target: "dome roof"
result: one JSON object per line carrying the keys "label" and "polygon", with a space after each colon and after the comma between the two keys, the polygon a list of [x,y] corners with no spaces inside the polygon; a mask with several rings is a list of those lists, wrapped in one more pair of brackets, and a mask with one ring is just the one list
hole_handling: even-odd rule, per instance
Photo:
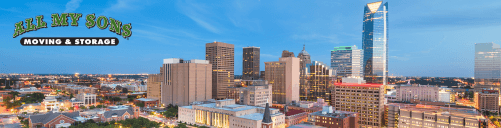
{"label": "dome roof", "polygon": [[297,55],[301,55],[302,54],[304,56],[309,56],[309,54],[306,50],[305,52],[305,45],[303,45],[303,50]]}

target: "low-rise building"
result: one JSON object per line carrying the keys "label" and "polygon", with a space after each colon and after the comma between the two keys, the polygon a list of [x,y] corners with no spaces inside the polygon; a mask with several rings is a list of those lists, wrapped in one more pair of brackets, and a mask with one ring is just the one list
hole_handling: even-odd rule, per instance
{"label": "low-rise building", "polygon": [[483,90],[480,92],[475,92],[474,96],[475,108],[479,110],[484,111],[495,112],[495,113],[499,112],[499,91],[497,90]]}
{"label": "low-rise building", "polygon": [[86,93],[80,93],[76,95],[76,99],[83,102],[85,106],[86,105],[92,105],[96,103],[96,94]]}
{"label": "low-rise building", "polygon": [[413,99],[419,100],[422,101],[431,101],[436,102],[434,101],[439,101],[439,96],[438,91],[439,93],[439,87],[435,86],[422,85],[418,85],[406,86],[403,85],[396,88],[397,92],[396,91],[397,101],[404,102],[409,102]]}
{"label": "low-rise building", "polygon": [[158,106],[159,104],[159,103],[158,99],[148,98],[138,98],[140,99],[135,99],[134,102],[136,103],[140,103],[144,104],[144,107],[151,107]]}
{"label": "low-rise building", "polygon": [[308,121],[313,124],[317,126],[321,126],[331,128],[359,128],[358,121],[359,116],[357,112],[339,111],[334,111],[332,107],[333,106],[324,106],[322,111],[315,112],[308,115]]}
{"label": "low-rise building", "polygon": [[[246,86],[242,87],[231,87],[227,88],[229,89],[227,96],[230,99],[235,99],[236,103],[238,104],[254,106],[265,107],[266,103],[271,103],[272,101],[272,87],[267,81],[259,80],[252,80],[254,81],[250,83],[252,84],[246,84]],[[246,83],[249,81],[245,82]]]}
{"label": "low-rise building", "polygon": [[55,109],[56,108],[58,108],[59,103],[56,98],[57,97],[52,96],[48,96],[43,100],[42,104],[45,108],[46,110],[51,111]]}
{"label": "low-rise building", "polygon": [[235,104],[235,100],[231,99],[227,99],[225,100],[219,100],[215,101],[215,103],[197,104],[186,106],[179,107],[178,116],[179,114],[179,121],[184,122],[190,124],[205,125],[213,127],[235,127],[256,128],[260,128],[264,125],[269,126],[269,128],[285,128],[285,115],[277,109],[270,108],[267,104],[265,108],[261,107]]}
{"label": "low-rise building", "polygon": [[388,116],[388,128],[402,128],[421,127],[454,128],[474,128],[483,127],[484,122],[488,122],[488,119],[485,118],[479,113],[474,109],[461,108],[449,107],[444,107],[428,105],[424,105],[418,104],[419,105],[407,104],[395,103],[391,103],[387,106]]}
{"label": "low-rise building", "polygon": [[49,112],[45,114],[41,115],[32,115],[28,117],[29,127],[30,128],[44,127],[47,128],[55,128],[68,127],[76,121],[79,120],[76,118],[80,117],[79,112],[65,113],[60,113],[55,111],[53,112]]}
{"label": "low-rise building", "polygon": [[99,120],[102,122],[106,122],[114,120],[114,121],[118,121],[127,119],[132,118],[138,118],[140,113],[139,108],[140,107],[126,106],[123,105],[119,106],[111,106],[105,109],[107,110],[98,114]]}

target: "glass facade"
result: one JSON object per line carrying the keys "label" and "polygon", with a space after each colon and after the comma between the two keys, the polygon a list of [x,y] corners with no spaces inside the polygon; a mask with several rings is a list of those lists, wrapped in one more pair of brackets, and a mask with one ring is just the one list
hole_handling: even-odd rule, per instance
{"label": "glass facade", "polygon": [[362,69],[363,61],[363,50],[359,49],[358,50],[356,46],[342,46],[338,47],[335,47],[334,50],[331,50],[331,68],[335,70],[338,77],[346,77],[350,76],[357,77],[362,77],[363,73],[363,67]]}
{"label": "glass facade", "polygon": [[364,57],[363,61],[364,71],[364,78],[367,83],[387,84],[388,64],[388,2],[384,3],[381,1],[378,2],[368,3],[365,7],[364,11],[363,28],[363,36],[362,40],[363,42],[362,46],[364,51]]}
{"label": "glass facade", "polygon": [[307,77],[306,81],[306,87],[301,90],[304,94],[300,96],[301,101],[317,101],[318,98],[321,98],[324,99],[329,105],[331,101],[330,96],[330,91],[336,79],[335,80],[335,75],[334,70],[327,65],[321,62],[317,61],[312,61],[312,63],[306,65],[305,69],[305,73]]}
{"label": "glass facade", "polygon": [[497,90],[500,88],[501,70],[501,52],[500,45],[493,43],[476,43],[475,46],[475,63],[474,74],[475,88],[480,88],[493,89]]}

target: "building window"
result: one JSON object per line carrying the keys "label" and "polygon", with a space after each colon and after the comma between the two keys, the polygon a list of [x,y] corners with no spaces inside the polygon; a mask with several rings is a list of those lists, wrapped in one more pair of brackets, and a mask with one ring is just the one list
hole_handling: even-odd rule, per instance
{"label": "building window", "polygon": [[60,120],[60,122],[61,124],[65,122],[64,120]]}

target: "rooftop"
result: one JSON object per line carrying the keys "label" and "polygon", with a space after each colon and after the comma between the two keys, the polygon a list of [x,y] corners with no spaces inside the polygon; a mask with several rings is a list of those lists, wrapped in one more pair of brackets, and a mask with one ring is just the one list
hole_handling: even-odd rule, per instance
{"label": "rooftop", "polygon": [[333,85],[340,86],[350,86],[365,87],[379,87],[384,85],[382,84],[372,84],[364,83],[360,84],[356,83],[336,83]]}
{"label": "rooftop", "polygon": [[157,101],[157,99],[145,98],[140,98],[135,100],[142,101]]}

